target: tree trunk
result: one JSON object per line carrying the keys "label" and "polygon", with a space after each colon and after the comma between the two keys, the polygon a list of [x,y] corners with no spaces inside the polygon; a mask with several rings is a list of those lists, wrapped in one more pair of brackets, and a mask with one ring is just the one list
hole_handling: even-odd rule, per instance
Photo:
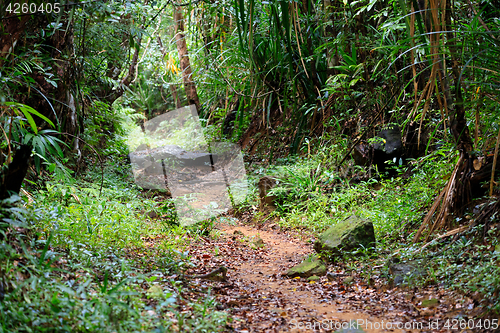
{"label": "tree trunk", "polygon": [[19,194],[22,184],[28,170],[29,165],[29,161],[31,153],[32,147],[28,145],[21,145],[16,152],[12,161],[3,171],[0,176],[1,177],[0,188],[0,201],[9,198],[13,194]]}
{"label": "tree trunk", "polygon": [[24,33],[26,23],[31,16],[24,16],[20,18],[14,17],[4,19],[4,21],[0,23],[0,67],[2,67],[4,60],[10,53],[14,53],[14,49],[16,44],[20,38],[22,33]]}
{"label": "tree trunk", "polygon": [[[333,8],[332,0],[323,0],[323,6],[326,14],[324,22],[325,26],[324,33],[325,31],[325,39],[331,36],[335,36],[337,35],[334,23],[335,21],[335,14]],[[326,47],[326,53],[327,61],[328,69],[327,67],[328,77],[335,74],[333,67],[339,65],[339,61],[337,53],[334,47]],[[327,23],[331,20],[332,23],[330,24]]]}
{"label": "tree trunk", "polygon": [[[137,65],[139,57],[139,54],[141,46],[142,37],[140,37],[137,42],[137,46],[134,52],[134,54],[127,73],[123,79],[121,81],[121,86],[124,87],[128,87],[132,81],[135,76],[136,71],[137,69]],[[120,88],[120,95],[117,97],[115,99],[122,95],[124,91],[123,92],[124,88]]]}
{"label": "tree trunk", "polygon": [[[16,18],[6,20],[0,24],[0,31],[8,34],[4,35],[0,34],[0,64],[6,67],[13,67],[23,58],[15,58],[9,59],[8,53],[15,53],[14,48],[17,42],[22,49],[30,48],[33,44],[41,44],[45,46],[45,55],[51,58],[45,63],[51,69],[49,73],[54,77],[50,80],[46,72],[42,72],[35,68],[24,75],[32,78],[30,85],[20,85],[11,91],[10,99],[29,105],[55,123],[59,131],[77,135],[79,131],[77,122],[78,114],[77,110],[78,104],[77,98],[74,93],[76,89],[75,84],[75,60],[73,34],[73,25],[68,23],[68,18],[64,16],[61,21],[67,29],[63,30],[57,30],[50,36],[41,36],[40,31],[49,24],[51,17],[41,15],[32,18],[29,22],[24,21],[30,16],[24,16],[20,19]],[[40,118],[35,117],[38,126],[42,126],[43,122]],[[39,37],[29,39],[28,34]]]}
{"label": "tree trunk", "polygon": [[194,104],[198,112],[200,112],[200,103],[197,92],[195,84],[192,79],[192,72],[190,64],[184,32],[184,20],[182,14],[182,9],[179,7],[174,7],[175,37],[176,42],[179,55],[183,81],[186,95],[189,105]]}
{"label": "tree trunk", "polygon": [[[124,53],[129,53],[129,49],[135,45],[134,52],[128,65],[128,69],[123,78],[120,79],[120,83],[116,89],[111,85],[106,83],[100,86],[93,94],[101,100],[105,100],[110,106],[117,99],[123,95],[126,89],[133,81],[137,74],[137,70],[140,51],[142,47],[142,36],[138,37],[135,42],[130,45],[131,34],[123,32],[122,35],[122,43],[120,44]],[[113,80],[118,80],[126,65],[112,62],[108,62],[107,66],[106,75],[109,78]],[[126,26],[130,26],[134,24],[130,18],[130,14],[120,18],[120,24]],[[140,24],[139,29],[144,29],[146,19],[144,18],[141,25]]]}

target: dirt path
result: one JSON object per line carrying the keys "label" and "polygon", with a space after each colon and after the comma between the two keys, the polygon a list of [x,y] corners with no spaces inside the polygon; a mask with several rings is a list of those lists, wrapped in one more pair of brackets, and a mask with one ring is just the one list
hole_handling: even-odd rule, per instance
{"label": "dirt path", "polygon": [[[346,326],[348,321],[368,320],[372,322],[381,322],[382,319],[357,312],[344,311],[327,295],[318,292],[317,288],[308,288],[310,283],[284,278],[280,275],[297,262],[297,258],[301,258],[312,252],[310,247],[275,231],[258,230],[251,227],[242,225],[236,226],[220,225],[221,230],[229,235],[240,232],[250,239],[260,237],[264,242],[267,249],[262,256],[253,260],[244,261],[234,266],[234,278],[244,284],[246,288],[253,289],[253,293],[260,294],[264,300],[270,299],[262,306],[258,306],[261,313],[269,312],[279,314],[281,326],[276,327],[276,320],[265,320],[254,326],[250,325],[251,331],[264,331],[275,328],[279,331],[302,332],[322,327],[327,329],[339,327],[344,322]],[[381,332],[381,329],[365,329],[366,332]],[[328,283],[324,286],[327,288],[332,284]],[[274,315],[269,317],[274,319]]]}
{"label": "dirt path", "polygon": [[[298,263],[307,255],[313,252],[312,246],[285,233],[266,226],[257,227],[245,225],[238,221],[233,223],[222,223],[215,226],[220,235],[214,239],[203,238],[203,242],[192,244],[190,252],[197,267],[191,272],[197,274],[209,272],[217,267],[224,266],[228,268],[228,279],[225,283],[200,280],[193,281],[195,288],[211,288],[216,295],[220,310],[228,311],[236,320],[228,327],[228,331],[244,332],[334,332],[341,328],[353,329],[355,323],[360,323],[364,332],[444,332],[444,330],[426,329],[429,321],[408,298],[408,294],[397,290],[376,289],[358,275],[352,275],[342,268],[342,264],[335,266],[330,265],[329,270],[339,277],[329,282],[325,276],[318,281],[310,282],[301,278],[290,279],[282,275],[291,267]],[[261,248],[254,244],[259,237],[265,245]],[[352,276],[352,282],[346,283],[345,278]],[[359,332],[356,330],[348,330],[344,332]],[[410,294],[414,298],[420,295]]]}
{"label": "dirt path", "polygon": [[[227,328],[228,332],[435,332],[481,332],[476,329],[471,330],[458,328],[456,323],[464,323],[471,319],[480,318],[474,300],[446,289],[437,284],[405,290],[398,288],[389,288],[376,267],[372,267],[369,276],[362,268],[362,264],[353,260],[328,265],[328,270],[336,276],[330,281],[324,276],[317,281],[308,281],[302,278],[288,278],[284,275],[289,268],[301,262],[304,257],[313,252],[312,245],[292,236],[274,224],[251,224],[252,218],[250,214],[241,219],[225,218],[215,226],[212,236],[190,243],[189,250],[194,267],[188,274],[204,274],[222,266],[227,268],[227,281],[217,282],[198,279],[191,280],[193,290],[210,290],[216,297],[219,309],[228,312],[234,320]],[[359,323],[362,331],[354,329],[354,323]],[[424,308],[424,303],[433,305]],[[244,225],[241,220],[248,221]]]}

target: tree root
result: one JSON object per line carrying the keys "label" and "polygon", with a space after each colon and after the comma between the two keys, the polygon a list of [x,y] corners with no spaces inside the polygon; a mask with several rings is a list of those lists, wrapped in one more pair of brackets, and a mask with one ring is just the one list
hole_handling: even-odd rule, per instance
{"label": "tree root", "polygon": [[[413,242],[418,242],[425,228],[429,229],[424,241],[427,242],[432,234],[437,230],[450,229],[452,226],[452,221],[450,217],[455,214],[462,214],[465,208],[469,205],[473,198],[474,193],[480,186],[492,173],[494,163],[488,163],[486,160],[491,158],[491,156],[483,157],[480,159],[474,159],[466,154],[462,153],[454,169],[446,186],[435,200],[416,234],[413,239]],[[479,224],[485,223],[483,236],[487,229],[486,224],[489,223],[489,219],[495,212],[500,210],[500,204],[498,203],[489,205],[471,225],[471,228]],[[434,215],[435,217],[434,222],[432,222]]]}

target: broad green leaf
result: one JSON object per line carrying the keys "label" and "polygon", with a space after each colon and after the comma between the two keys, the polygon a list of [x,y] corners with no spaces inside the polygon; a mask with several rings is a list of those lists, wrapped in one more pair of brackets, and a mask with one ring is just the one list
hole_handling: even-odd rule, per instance
{"label": "broad green leaf", "polygon": [[[34,119],[31,117],[26,116],[26,112],[33,114],[39,117],[48,123],[53,127],[55,127],[55,126],[52,121],[51,122],[48,118],[41,114],[33,108],[27,105],[21,103],[13,102],[4,102],[5,105],[14,107],[18,109],[25,115],[29,122],[29,118]],[[36,129],[35,131],[34,129],[35,133],[37,133]]]}
{"label": "broad green leaf", "polygon": [[24,108],[29,112],[39,117],[45,121],[50,125],[53,127],[55,127],[55,126],[52,121],[51,122],[48,118],[41,114],[37,111],[31,107],[26,105],[24,105],[23,108]]}
{"label": "broad green leaf", "polygon": [[63,157],[63,153],[58,144],[54,139],[58,139],[53,137],[47,136],[46,135],[47,142],[48,140],[53,147],[54,147],[57,152],[57,156],[58,154],[61,159]]}
{"label": "broad green leaf", "polygon": [[40,155],[45,156],[45,144],[42,140],[40,136],[35,136],[33,142],[34,147],[35,145],[40,149],[38,150]]}
{"label": "broad green leaf", "polygon": [[38,130],[35,123],[33,118],[29,112],[24,108],[19,108],[19,109],[25,116],[33,131],[36,135],[38,132]]}

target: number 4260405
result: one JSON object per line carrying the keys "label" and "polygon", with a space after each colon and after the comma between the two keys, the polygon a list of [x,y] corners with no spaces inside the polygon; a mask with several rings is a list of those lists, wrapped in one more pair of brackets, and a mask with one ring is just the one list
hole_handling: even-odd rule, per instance
{"label": "number 4260405", "polygon": [[11,3],[7,6],[6,11],[10,14],[24,14],[47,13],[59,13],[61,9],[60,8],[60,3],[56,2],[57,3],[41,3],[43,4],[29,3],[22,3],[24,4],[16,3]]}

